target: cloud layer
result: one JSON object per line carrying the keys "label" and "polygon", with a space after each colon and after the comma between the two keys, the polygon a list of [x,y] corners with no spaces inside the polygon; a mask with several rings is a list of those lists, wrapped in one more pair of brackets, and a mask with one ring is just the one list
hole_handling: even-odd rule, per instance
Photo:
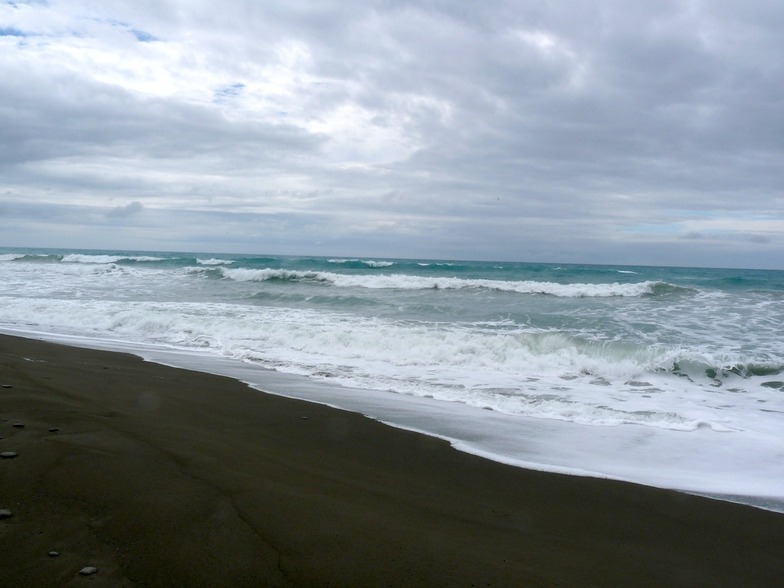
{"label": "cloud layer", "polygon": [[730,0],[625,2],[607,0],[549,4],[524,1],[484,3],[410,2],[122,1],[17,1],[0,2],[0,221],[3,245],[105,247],[595,262],[784,267],[784,59],[784,5]]}

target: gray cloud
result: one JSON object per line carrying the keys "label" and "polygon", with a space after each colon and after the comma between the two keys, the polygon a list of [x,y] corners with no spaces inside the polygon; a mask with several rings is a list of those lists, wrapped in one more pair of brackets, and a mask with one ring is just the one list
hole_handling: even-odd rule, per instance
{"label": "gray cloud", "polygon": [[105,215],[109,218],[126,218],[126,217],[138,214],[143,210],[143,206],[141,202],[137,201],[134,201],[124,206],[118,206],[109,210]]}
{"label": "gray cloud", "polygon": [[[784,257],[783,166],[784,140],[784,66],[781,61],[784,8],[771,3],[579,1],[564,6],[522,1],[490,3],[392,2],[223,2],[131,2],[112,0],[99,6],[13,3],[0,6],[0,73],[7,82],[0,96],[0,190],[18,225],[65,246],[118,247],[110,231],[85,230],[75,243],[71,222],[95,228],[132,210],[112,202],[137,202],[144,212],[136,242],[131,222],[121,238],[132,247],[185,248],[308,253],[500,258],[526,260],[721,265],[732,247],[733,265],[780,266]],[[41,223],[38,213],[59,208],[86,212]]]}

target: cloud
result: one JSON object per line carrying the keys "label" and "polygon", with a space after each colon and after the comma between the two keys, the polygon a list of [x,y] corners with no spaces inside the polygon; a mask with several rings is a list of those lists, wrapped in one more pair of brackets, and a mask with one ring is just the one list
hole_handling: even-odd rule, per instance
{"label": "cloud", "polygon": [[[784,64],[770,57],[783,51],[784,6],[726,2],[580,0],[567,6],[525,1],[463,4],[408,2],[225,2],[217,12],[211,2],[18,3],[1,5],[0,71],[6,83],[0,98],[0,190],[11,201],[81,208],[98,223],[109,202],[143,201],[146,220],[169,218],[170,225],[197,216],[199,228],[158,235],[175,249],[204,240],[242,250],[272,247],[278,252],[300,252],[316,241],[330,253],[614,262],[652,261],[659,263],[724,264],[728,240],[712,238],[719,233],[748,244],[738,265],[769,265],[784,257],[782,234],[784,116],[780,107]],[[103,240],[72,245],[113,247],[110,234]],[[683,238],[701,246],[689,252],[684,259]],[[47,228],[47,239],[57,234],[56,222]],[[171,234],[181,235],[182,245],[170,244]],[[150,243],[148,229],[138,240]],[[256,227],[268,227],[267,240]]]}
{"label": "cloud", "polygon": [[125,218],[130,216],[139,214],[143,209],[142,203],[138,201],[134,201],[124,206],[118,206],[109,210],[105,215],[109,218]]}

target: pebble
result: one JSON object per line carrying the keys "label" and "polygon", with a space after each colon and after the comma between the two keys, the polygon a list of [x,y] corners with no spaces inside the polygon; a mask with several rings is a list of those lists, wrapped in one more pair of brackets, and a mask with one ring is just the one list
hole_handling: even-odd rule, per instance
{"label": "pebble", "polygon": [[20,423],[16,422],[18,423],[14,423],[11,425],[15,428],[24,428],[25,425],[22,423]]}
{"label": "pebble", "polygon": [[60,429],[56,427],[53,427],[48,429],[48,432],[58,432]]}
{"label": "pebble", "polygon": [[53,550],[48,552],[48,556],[52,557],[56,557],[60,555],[61,554],[57,551],[56,551]]}
{"label": "pebble", "polygon": [[12,516],[12,512],[10,510],[4,509],[0,509],[0,519],[4,519],[9,518]]}
{"label": "pebble", "polygon": [[13,387],[9,384],[1,384],[2,388],[9,389]]}
{"label": "pebble", "polygon": [[0,458],[7,459],[15,458],[18,454],[15,452],[9,451],[4,452],[0,453]]}
{"label": "pebble", "polygon": [[89,566],[82,568],[78,573],[84,576],[95,574],[98,571],[96,567],[90,566]]}

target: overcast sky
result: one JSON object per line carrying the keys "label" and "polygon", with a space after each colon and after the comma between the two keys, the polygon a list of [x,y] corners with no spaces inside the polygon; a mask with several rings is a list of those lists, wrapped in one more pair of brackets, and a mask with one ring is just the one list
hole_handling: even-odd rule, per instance
{"label": "overcast sky", "polygon": [[570,262],[784,268],[784,2],[744,0],[397,1],[349,0],[0,0],[0,246],[31,246]]}

